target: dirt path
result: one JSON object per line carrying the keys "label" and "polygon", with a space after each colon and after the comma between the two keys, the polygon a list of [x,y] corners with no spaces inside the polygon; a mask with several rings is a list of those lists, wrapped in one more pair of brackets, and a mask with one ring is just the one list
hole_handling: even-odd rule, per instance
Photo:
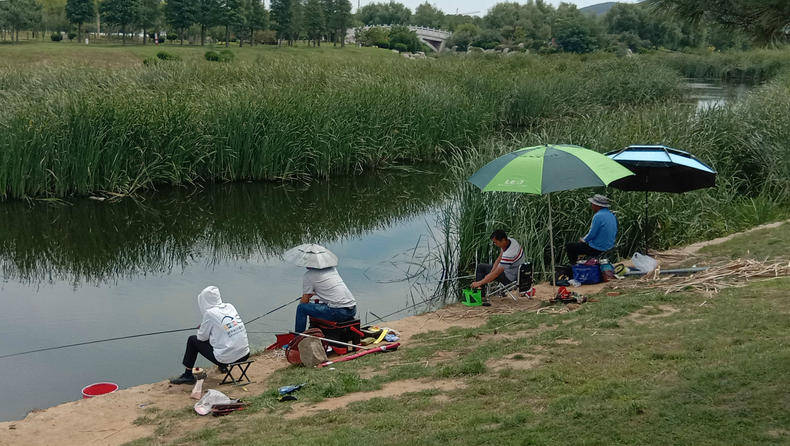
{"label": "dirt path", "polygon": [[[156,383],[138,386],[100,397],[66,403],[44,410],[30,413],[23,420],[0,423],[0,446],[37,445],[81,446],[86,445],[118,445],[154,434],[154,425],[134,425],[135,419],[145,415],[148,408],[167,410],[190,408],[195,401],[189,397],[192,386],[172,386],[166,381]],[[468,328],[479,326],[486,323],[490,315],[523,311],[535,311],[554,294],[551,285],[536,285],[536,296],[532,299],[493,298],[491,307],[468,307],[458,304],[450,305],[436,311],[380,324],[398,330],[402,335],[403,348],[408,348],[408,342],[416,334],[432,331],[442,331],[454,326]],[[203,388],[216,388],[234,397],[260,394],[268,388],[268,380],[272,373],[288,365],[285,360],[272,354],[265,354],[256,357],[249,374],[255,382],[243,387],[217,386],[221,377],[216,371],[212,371]],[[398,382],[370,394],[354,394],[341,398],[333,399],[303,408],[302,412],[342,407],[350,402],[380,396],[389,396],[430,388],[449,388],[457,384],[450,381],[433,383],[410,383]],[[604,283],[573,289],[578,292],[589,295],[600,291]],[[195,427],[206,426],[206,418],[194,417]]]}
{"label": "dirt path", "polygon": [[708,246],[721,244],[741,235],[764,229],[776,228],[786,223],[790,223],[790,219],[761,225],[747,230],[710,240],[699,242],[685,246],[656,253],[654,254],[659,260],[663,259],[672,260],[679,260],[686,259],[695,255],[701,249]]}

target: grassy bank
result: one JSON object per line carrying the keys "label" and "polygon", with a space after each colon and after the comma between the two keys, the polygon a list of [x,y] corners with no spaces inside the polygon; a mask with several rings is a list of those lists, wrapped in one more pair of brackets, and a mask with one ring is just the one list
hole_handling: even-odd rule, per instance
{"label": "grassy bank", "polygon": [[[158,434],[133,444],[314,444],[433,444],[650,445],[683,444],[707,445],[786,444],[790,438],[785,377],[790,371],[790,357],[787,351],[787,277],[754,283],[744,288],[729,288],[714,297],[685,293],[665,295],[661,292],[637,291],[616,296],[598,295],[599,302],[584,303],[577,311],[561,314],[526,312],[492,316],[486,325],[476,328],[424,333],[396,354],[376,355],[335,365],[336,370],[288,368],[273,375],[270,391],[252,398],[252,407],[209,428],[189,410],[170,412],[150,411],[137,422],[156,425]],[[296,420],[284,419],[292,408],[275,400],[277,386],[305,382],[309,383],[298,395],[301,402],[316,402],[358,392],[380,389],[387,383],[397,384],[407,379],[425,379],[431,388],[389,397],[366,398],[330,412],[315,413]],[[759,243],[766,234],[751,233],[716,247],[722,252],[736,252],[744,244],[756,245],[755,256],[766,258],[772,249]]]}
{"label": "grassy bank", "polygon": [[[164,184],[315,177],[354,173],[392,163],[437,160],[449,147],[467,147],[500,132],[533,125],[540,120],[577,116],[607,108],[661,101],[681,96],[679,75],[649,60],[627,60],[604,56],[587,59],[578,56],[489,58],[450,57],[420,61],[407,61],[388,51],[355,49],[350,53],[332,48],[281,52],[271,48],[238,50],[240,57],[230,64],[204,61],[196,48],[167,49],[183,59],[143,66],[146,48],[120,53],[120,67],[113,65],[107,48],[91,48],[83,54],[88,60],[95,55],[105,61],[104,67],[78,67],[69,62],[73,56],[42,58],[40,65],[0,68],[0,97],[7,108],[0,121],[4,137],[0,143],[0,196],[7,198],[80,195],[101,191],[127,193]],[[11,57],[26,58],[21,51],[3,49]]]}
{"label": "grassy bank", "polygon": [[[652,193],[648,196],[650,217],[646,222],[644,214],[644,193],[599,190],[613,198],[620,225],[617,243],[621,254],[628,255],[642,248],[643,233],[647,230],[651,249],[665,248],[693,241],[709,239],[759,224],[784,218],[790,215],[790,144],[790,122],[784,118],[790,107],[790,75],[776,80],[756,90],[742,101],[700,112],[682,104],[664,104],[640,107],[627,106],[544,122],[540,127],[511,138],[477,146],[477,154],[461,153],[450,164],[459,184],[489,160],[520,147],[553,142],[567,142],[602,151],[613,150],[635,143],[662,144],[688,150],[712,166],[718,173],[716,187],[683,194]],[[458,242],[451,257],[458,259],[460,271],[472,270],[476,253],[482,261],[497,254],[491,250],[488,235],[494,228],[503,227],[521,241],[539,271],[548,270],[549,249],[547,197],[507,193],[481,193],[471,184],[464,184],[459,191],[460,200],[447,206],[444,219],[447,235]],[[576,240],[588,230],[591,213],[585,199],[593,190],[552,193],[556,254],[559,261],[564,259],[563,242]]]}

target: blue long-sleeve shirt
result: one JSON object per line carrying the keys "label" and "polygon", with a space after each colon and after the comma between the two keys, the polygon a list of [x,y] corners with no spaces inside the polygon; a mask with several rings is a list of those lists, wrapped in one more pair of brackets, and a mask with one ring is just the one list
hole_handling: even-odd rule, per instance
{"label": "blue long-sleeve shirt", "polygon": [[594,214],[589,232],[582,239],[591,247],[600,251],[605,251],[610,249],[614,246],[618,227],[617,220],[613,213],[607,208],[602,208]]}

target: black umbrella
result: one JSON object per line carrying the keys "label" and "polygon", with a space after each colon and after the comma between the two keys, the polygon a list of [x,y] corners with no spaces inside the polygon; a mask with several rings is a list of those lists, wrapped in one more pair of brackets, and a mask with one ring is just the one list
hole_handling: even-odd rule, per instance
{"label": "black umbrella", "polygon": [[624,149],[609,152],[605,155],[621,163],[635,174],[612,182],[608,186],[627,191],[645,191],[645,254],[647,251],[648,192],[664,192],[681,193],[693,190],[715,186],[716,171],[687,152],[661,145],[633,145]]}

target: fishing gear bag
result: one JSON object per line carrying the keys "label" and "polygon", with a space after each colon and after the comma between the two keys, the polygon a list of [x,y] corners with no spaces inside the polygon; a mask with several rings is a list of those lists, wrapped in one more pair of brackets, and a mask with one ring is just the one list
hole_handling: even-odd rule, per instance
{"label": "fishing gear bag", "polygon": [[531,263],[526,261],[520,265],[518,271],[518,291],[522,293],[527,292],[531,290],[533,286],[533,267]]}
{"label": "fishing gear bag", "polygon": [[[310,337],[296,335],[288,346],[285,351],[287,361],[292,364],[299,365],[313,366],[326,360],[326,342]],[[310,328],[303,333],[305,334],[317,337],[324,337],[323,332],[317,328]],[[300,346],[304,347],[304,352],[300,351]]]}
{"label": "fishing gear bag", "polygon": [[[360,319],[355,319],[342,322],[335,322],[309,317],[309,327],[319,329],[324,333],[325,338],[352,344],[359,345],[363,334],[360,327]],[[341,354],[347,353],[349,348],[342,346],[330,344],[329,345],[336,353]]]}

